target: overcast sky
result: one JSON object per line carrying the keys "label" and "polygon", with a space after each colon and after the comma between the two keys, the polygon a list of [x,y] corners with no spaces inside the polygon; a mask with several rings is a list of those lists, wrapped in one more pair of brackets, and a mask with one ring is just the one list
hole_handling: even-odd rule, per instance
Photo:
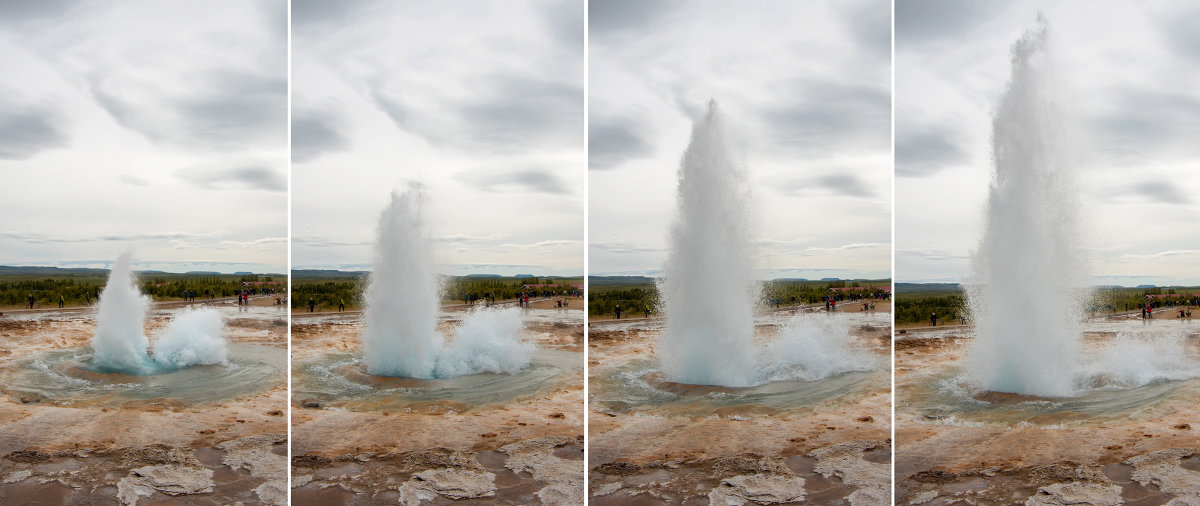
{"label": "overcast sky", "polygon": [[369,269],[376,222],[392,191],[418,180],[425,188],[426,215],[437,242],[435,250],[444,274],[583,274],[584,85],[583,80],[583,7],[580,1],[333,2],[293,1],[293,264],[295,268]]}
{"label": "overcast sky", "polygon": [[0,2],[0,176],[4,190],[0,216],[0,264],[105,267],[123,250],[132,246],[137,269],[284,272],[286,264],[287,99],[286,66],[286,1],[80,1]]}
{"label": "overcast sky", "polygon": [[746,162],[759,221],[753,224],[762,243],[760,264],[764,278],[799,277],[885,278],[890,275],[891,152],[890,147],[890,1],[880,0],[848,2],[679,2],[622,0],[589,3],[589,168],[590,274],[659,274],[666,255],[666,238],[674,213],[678,164],[689,138],[692,122],[711,97],[717,100],[731,130],[731,143]]}
{"label": "overcast sky", "polygon": [[967,274],[969,253],[978,244],[983,222],[983,207],[991,175],[990,142],[992,116],[1010,74],[1010,45],[1034,23],[1038,10],[1046,15],[1071,99],[1077,112],[1071,120],[1078,124],[1081,183],[1084,195],[1087,245],[1093,259],[1092,271],[1100,284],[1200,284],[1200,192],[1200,56],[1200,6],[1178,2],[1064,1],[971,2],[922,0],[898,2],[896,16],[896,273],[897,282],[962,281]]}

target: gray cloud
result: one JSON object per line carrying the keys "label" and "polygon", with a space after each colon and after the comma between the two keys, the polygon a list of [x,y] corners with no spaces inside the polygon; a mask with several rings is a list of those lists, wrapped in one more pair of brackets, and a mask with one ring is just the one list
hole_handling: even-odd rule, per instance
{"label": "gray cloud", "polygon": [[910,127],[898,123],[895,135],[895,173],[897,177],[923,177],[931,175],[949,166],[967,161],[969,157],[967,150],[960,144],[960,140],[955,136],[953,128],[947,125],[932,124]]}
{"label": "gray cloud", "polygon": [[291,242],[294,244],[301,244],[309,246],[322,247],[335,247],[358,246],[369,246],[373,244],[371,241],[340,241],[314,236],[309,236],[305,237],[292,237]]}
{"label": "gray cloud", "polygon": [[562,47],[569,48],[573,51],[579,51],[582,59],[582,49],[584,41],[584,21],[583,2],[571,0],[549,0],[544,3],[543,11],[546,23],[546,27],[557,40]]}
{"label": "gray cloud", "polygon": [[[95,73],[89,79],[89,88],[96,102],[124,127],[140,133],[154,142],[207,151],[222,150],[232,147],[253,147],[272,143],[283,144],[286,137],[287,82],[279,73],[220,69],[204,73],[203,78],[192,81],[190,89],[150,92],[141,85],[129,86],[121,72],[107,74]],[[280,66],[286,63],[281,60],[263,62],[268,66]]]}
{"label": "gray cloud", "polygon": [[1109,190],[1109,200],[1115,202],[1123,202],[1133,200],[1141,202],[1173,204],[1178,205],[1187,205],[1192,203],[1191,197],[1182,189],[1166,181],[1144,181],[1116,187]]}
{"label": "gray cloud", "polygon": [[878,196],[867,181],[848,171],[850,169],[832,169],[839,173],[827,174],[819,174],[815,176],[795,179],[773,185],[778,191],[794,195],[829,194],[849,197],[864,198],[872,198]]}
{"label": "gray cloud", "polygon": [[946,40],[960,40],[969,33],[998,14],[1006,6],[1001,2],[989,2],[946,0],[897,0],[895,7],[895,37],[897,49],[908,49],[918,44]]}
{"label": "gray cloud", "polygon": [[[1200,31],[1196,30],[1200,23],[1200,9],[1193,6],[1188,6],[1179,11],[1165,13],[1161,22],[1161,32],[1166,39],[1170,47],[1180,56],[1200,63]],[[1181,6],[1187,2],[1181,2]]]}
{"label": "gray cloud", "polygon": [[350,147],[350,140],[343,132],[344,128],[343,121],[331,112],[309,108],[294,108],[292,114],[292,161],[296,163],[304,163],[315,159],[327,153],[345,150]]}
{"label": "gray cloud", "polygon": [[552,194],[568,194],[571,190],[570,186],[560,179],[559,175],[563,170],[542,168],[529,168],[503,172],[498,172],[485,170],[465,171],[454,176],[456,180],[463,184],[478,190],[490,192],[512,192],[529,191]]}
{"label": "gray cloud", "polygon": [[322,0],[291,0],[291,17],[293,24],[299,25],[306,24],[325,24],[333,26],[338,26],[344,24],[346,20],[356,14],[365,7],[373,3],[369,0],[338,0],[334,1]]}
{"label": "gray cloud", "polygon": [[0,25],[11,25],[20,24],[28,21],[55,18],[62,16],[77,4],[77,0],[7,0],[0,2]]}
{"label": "gray cloud", "polygon": [[1119,88],[1108,92],[1112,110],[1091,119],[1088,124],[1098,148],[1106,153],[1114,164],[1123,165],[1122,161],[1131,158],[1141,160],[1151,156],[1158,156],[1173,151],[1189,154],[1197,153],[1196,133],[1200,127],[1200,97],[1165,91],[1150,90],[1142,88]]}
{"label": "gray cloud", "polygon": [[129,174],[122,174],[117,177],[119,182],[130,185],[135,186],[147,186],[149,183],[144,179],[138,176]]}
{"label": "gray cloud", "polygon": [[629,160],[653,155],[655,151],[636,120],[621,118],[591,115],[589,119],[588,146],[588,157],[589,169],[607,169],[616,167]]}
{"label": "gray cloud", "polygon": [[107,234],[71,237],[50,235],[39,232],[0,231],[0,237],[6,237],[29,243],[43,244],[50,243],[118,242],[123,242],[145,240],[180,240],[213,237],[221,232],[194,233],[186,232],[169,232],[126,234]]}
{"label": "gray cloud", "polygon": [[683,2],[673,2],[666,0],[608,0],[588,2],[588,32],[591,37],[620,37],[627,34],[640,34],[648,31],[657,25],[666,21],[673,13],[672,9],[681,6]]}
{"label": "gray cloud", "polygon": [[22,103],[12,94],[0,90],[0,159],[21,160],[30,158],[45,150],[62,147],[68,145],[68,137],[65,131],[65,121],[57,108],[50,103]]}
{"label": "gray cloud", "polygon": [[430,100],[404,99],[377,86],[373,89],[373,97],[378,107],[389,116],[398,127],[421,136],[434,143],[470,149],[480,148],[506,152],[527,150],[535,146],[582,145],[583,103],[583,88],[578,84],[547,80],[530,76],[506,75],[481,76],[478,81],[488,83],[472,101],[442,104],[436,99]]}
{"label": "gray cloud", "polygon": [[891,95],[888,90],[847,83],[810,80],[797,81],[789,88],[796,90],[795,96],[798,100],[762,110],[761,116],[769,132],[773,132],[779,144],[799,151],[826,153],[846,147],[864,148],[890,146],[891,126]]}
{"label": "gray cloud", "polygon": [[250,165],[239,167],[224,169],[192,168],[180,169],[174,172],[174,176],[204,189],[243,189],[273,191],[286,191],[287,187],[286,175],[276,170],[260,165]]}
{"label": "gray cloud", "polygon": [[614,242],[610,243],[598,242],[589,242],[589,247],[601,249],[613,253],[621,254],[638,253],[661,253],[667,251],[667,248],[641,246],[623,242]]}
{"label": "gray cloud", "polygon": [[865,52],[877,58],[887,59],[890,63],[892,42],[892,15],[891,2],[881,2],[870,0],[848,5],[843,14],[842,19],[854,39]]}

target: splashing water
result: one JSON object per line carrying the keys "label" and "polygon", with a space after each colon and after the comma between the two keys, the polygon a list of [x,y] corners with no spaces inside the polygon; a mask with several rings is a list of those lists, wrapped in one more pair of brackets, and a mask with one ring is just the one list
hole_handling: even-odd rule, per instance
{"label": "splashing water", "polygon": [[131,251],[120,255],[111,270],[107,284],[102,292],[97,313],[97,327],[90,343],[94,351],[91,364],[102,372],[115,372],[138,375],[170,371],[198,365],[228,364],[227,343],[223,335],[224,324],[219,313],[210,309],[187,310],[175,315],[163,333],[155,339],[152,359],[147,352],[149,340],[142,330],[151,299],[139,291],[134,282],[131,267]]}
{"label": "splashing water", "polygon": [[812,322],[821,317],[797,315],[772,341],[760,349],[754,342],[754,305],[761,291],[755,277],[750,191],[745,169],[734,160],[725,142],[721,116],[713,100],[706,115],[694,124],[690,144],[684,153],[679,172],[677,216],[669,238],[670,248],[659,290],[666,317],[666,326],[660,340],[660,358],[665,375],[675,383],[745,387],[789,379],[815,380],[851,370],[867,370],[874,367],[874,359],[846,348],[850,335],[848,327]]}
{"label": "splashing water", "polygon": [[134,283],[131,268],[131,251],[119,255],[111,269],[107,284],[101,294],[98,306],[96,331],[91,341],[94,352],[92,363],[99,368],[116,372],[136,373],[144,370],[148,362],[147,349],[149,340],[144,333],[143,326],[150,302],[150,298],[140,293]]}
{"label": "splashing water", "polygon": [[369,374],[427,379],[451,377],[481,372],[514,373],[528,366],[536,348],[523,342],[520,337],[522,326],[520,311],[515,309],[480,309],[468,312],[454,333],[453,340],[447,344],[443,335],[437,331],[440,285],[436,274],[430,237],[422,222],[420,190],[414,187],[402,194],[393,192],[390,203],[381,213],[375,250],[373,269],[365,293],[365,327],[362,339],[364,361]]}
{"label": "splashing water", "polygon": [[972,254],[973,272],[968,288],[970,309],[975,321],[977,337],[968,357],[972,381],[988,390],[1045,396],[1070,396],[1080,352],[1078,321],[1087,280],[1086,259],[1080,246],[1080,203],[1074,168],[1070,162],[1062,102],[1056,81],[1047,23],[1039,14],[1037,26],[1024,34],[1012,47],[1012,77],[993,121],[993,159],[995,171],[986,208],[986,227],[980,245]]}
{"label": "splashing water", "polygon": [[180,369],[195,365],[228,365],[227,342],[223,335],[224,323],[219,312],[212,309],[190,309],[177,314],[170,323],[164,333],[154,341],[153,359],[160,367],[168,369]]}

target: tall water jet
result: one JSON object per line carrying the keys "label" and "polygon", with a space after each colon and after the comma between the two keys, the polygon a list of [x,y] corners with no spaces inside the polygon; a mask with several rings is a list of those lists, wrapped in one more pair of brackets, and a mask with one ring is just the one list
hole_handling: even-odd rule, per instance
{"label": "tall water jet", "polygon": [[431,378],[443,340],[436,331],[440,285],[436,274],[430,237],[424,226],[421,214],[421,191],[413,186],[402,194],[393,191],[389,204],[382,212],[379,219],[372,271],[365,292],[365,327],[362,340],[364,361],[369,373],[376,375]]}
{"label": "tall water jet", "polygon": [[1040,14],[1036,25],[1012,45],[1012,76],[993,120],[992,157],[995,170],[986,207],[986,227],[978,248],[972,254],[972,275],[968,285],[969,303],[977,336],[968,357],[971,383],[988,390],[1045,396],[1066,396],[1074,393],[1073,380],[1078,364],[1082,291],[1087,282],[1086,258],[1080,246],[1080,199],[1070,152],[1063,103],[1056,80],[1047,23]]}
{"label": "tall water jet", "polygon": [[143,328],[145,318],[150,302],[150,298],[140,293],[135,285],[131,269],[131,252],[127,251],[119,255],[112,267],[105,287],[101,294],[97,312],[97,327],[91,341],[94,352],[92,363],[98,368],[115,372],[137,373],[144,370],[148,362],[147,350],[148,340]]}
{"label": "tall water jet", "polygon": [[437,329],[441,286],[436,273],[431,239],[421,216],[421,191],[414,186],[402,194],[393,192],[390,203],[381,213],[374,255],[373,271],[365,291],[365,327],[362,339],[364,363],[369,374],[427,379],[451,377],[481,372],[516,373],[530,364],[535,347],[521,340],[522,323],[519,309],[481,309],[468,312],[448,345]]}
{"label": "tall water jet", "polygon": [[721,118],[715,101],[710,101],[708,111],[693,127],[690,143],[683,156],[678,174],[677,216],[669,237],[670,248],[659,287],[666,318],[666,327],[661,338],[660,356],[665,373],[673,382],[730,386],[749,386],[755,382],[754,330],[753,311],[759,288],[754,279],[754,256],[750,214],[750,193],[745,169],[733,159],[725,141]]}

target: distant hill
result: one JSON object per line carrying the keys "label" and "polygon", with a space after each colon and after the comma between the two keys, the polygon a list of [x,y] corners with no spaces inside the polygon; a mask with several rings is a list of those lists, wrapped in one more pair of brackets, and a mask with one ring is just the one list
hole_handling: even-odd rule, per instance
{"label": "distant hill", "polygon": [[464,277],[469,278],[501,278],[502,276],[498,274],[469,274]]}
{"label": "distant hill", "polygon": [[360,277],[369,271],[343,271],[331,269],[298,269],[292,271],[292,279],[339,279]]}
{"label": "distant hill", "polygon": [[655,283],[655,279],[644,276],[589,276],[588,281],[588,286],[625,285],[649,285]]}
{"label": "distant hill", "polygon": [[[110,269],[102,268],[68,268],[44,266],[0,266],[0,276],[27,276],[66,277],[72,276],[81,277],[107,277]],[[255,273],[242,272],[231,274],[224,274],[213,271],[191,271],[180,273],[157,270],[138,270],[133,272],[138,275],[195,276],[235,276],[254,275]],[[273,276],[284,277],[280,273],[257,273],[261,276]]]}
{"label": "distant hill", "polygon": [[827,277],[825,278],[821,278],[820,281],[828,282],[833,281],[838,281],[839,279],[840,278],[832,277]]}
{"label": "distant hill", "polygon": [[1135,288],[1143,289],[1148,288],[1156,288],[1156,285],[1150,284],[1145,284],[1141,285],[1137,285]]}
{"label": "distant hill", "polygon": [[895,283],[895,291],[897,295],[908,294],[939,293],[961,291],[961,286],[957,283]]}
{"label": "distant hill", "polygon": [[0,266],[0,276],[108,276],[109,269],[93,268],[68,268],[36,266]]}

